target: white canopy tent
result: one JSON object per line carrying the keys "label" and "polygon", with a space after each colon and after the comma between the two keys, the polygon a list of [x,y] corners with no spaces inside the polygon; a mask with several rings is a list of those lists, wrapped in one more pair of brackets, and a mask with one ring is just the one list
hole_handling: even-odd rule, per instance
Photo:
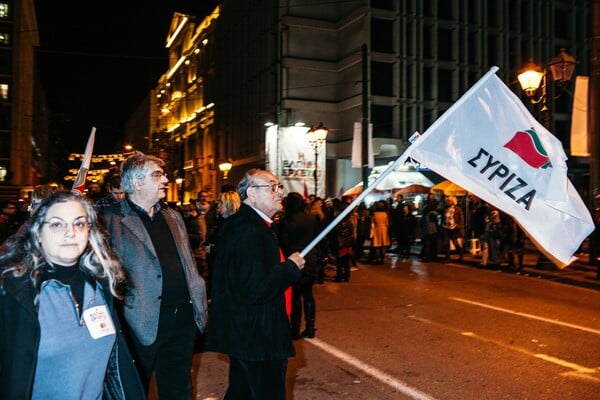
{"label": "white canopy tent", "polygon": [[[403,188],[410,185],[419,185],[427,187],[433,187],[434,183],[426,176],[422,172],[418,171],[413,167],[402,166],[397,169],[389,173],[375,188],[376,191],[381,192],[389,192]],[[378,166],[374,167],[368,179],[369,184],[373,183],[388,166]],[[359,182],[354,187],[349,189],[345,194],[352,195],[356,195],[362,192],[362,187],[363,183]]]}

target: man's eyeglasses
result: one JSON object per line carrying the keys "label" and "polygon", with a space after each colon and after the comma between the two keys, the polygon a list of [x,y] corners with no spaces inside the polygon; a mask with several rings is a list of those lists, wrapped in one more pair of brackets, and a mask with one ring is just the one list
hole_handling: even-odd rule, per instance
{"label": "man's eyeglasses", "polygon": [[273,193],[277,193],[283,191],[284,187],[282,184],[264,184],[262,185],[253,185],[250,187],[257,188],[262,188],[260,187],[270,188],[272,192]]}
{"label": "man's eyeglasses", "polygon": [[150,176],[154,179],[159,179],[163,177],[167,177],[167,173],[162,171],[155,171],[150,174]]}
{"label": "man's eyeglasses", "polygon": [[70,225],[72,225],[75,232],[81,233],[86,231],[90,228],[90,224],[86,219],[82,217],[70,223],[67,222],[61,219],[53,219],[49,221],[44,221],[43,224],[47,224],[49,228],[52,233],[65,233]]}

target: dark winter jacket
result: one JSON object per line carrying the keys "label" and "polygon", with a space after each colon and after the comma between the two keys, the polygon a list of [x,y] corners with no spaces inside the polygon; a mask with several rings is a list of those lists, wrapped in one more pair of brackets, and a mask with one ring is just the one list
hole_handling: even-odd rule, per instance
{"label": "dark winter jacket", "polygon": [[[313,216],[304,212],[298,212],[288,216],[284,216],[279,225],[278,230],[278,236],[280,240],[281,247],[286,257],[295,252],[301,252],[318,234],[318,220]],[[318,250],[315,246],[305,257],[305,265],[302,271],[302,275],[316,279],[318,274],[318,269],[317,260]]]}
{"label": "dark winter jacket", "polygon": [[300,269],[290,260],[280,261],[279,245],[275,234],[255,210],[243,203],[240,210],[225,222],[217,247],[218,249],[212,273],[211,305],[205,340],[205,350],[227,354],[236,358],[249,361],[283,360],[296,354],[291,340],[289,320],[286,312],[284,292],[301,278]]}
{"label": "dark winter jacket", "polygon": [[[37,319],[37,314],[34,304],[35,290],[27,274],[22,277],[17,278],[10,276],[0,277],[0,399],[22,400],[29,399],[32,391],[40,339],[40,326]],[[113,310],[113,298],[105,282],[97,281],[103,288],[107,304],[117,331],[117,338],[109,362],[104,385],[104,399],[145,399],[144,389],[141,384],[132,358],[125,343],[118,319]]]}

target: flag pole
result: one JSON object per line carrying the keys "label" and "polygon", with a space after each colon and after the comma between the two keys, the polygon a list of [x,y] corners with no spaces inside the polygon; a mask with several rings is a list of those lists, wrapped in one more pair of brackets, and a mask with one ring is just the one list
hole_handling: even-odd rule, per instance
{"label": "flag pole", "polygon": [[72,188],[72,192],[78,192],[79,194],[83,194],[85,189],[87,174],[89,170],[92,156],[95,139],[95,134],[96,128],[93,126],[86,145],[84,156],[79,170],[75,180]]}
{"label": "flag pole", "polygon": [[402,155],[397,158],[386,170],[384,170],[374,182],[366,188],[363,187],[363,191],[356,197],[354,201],[347,206],[330,224],[321,231],[317,237],[310,242],[300,253],[301,257],[305,257],[331,230],[356,207],[368,194],[394,170],[396,169],[399,164],[408,158],[410,146],[409,146]]}

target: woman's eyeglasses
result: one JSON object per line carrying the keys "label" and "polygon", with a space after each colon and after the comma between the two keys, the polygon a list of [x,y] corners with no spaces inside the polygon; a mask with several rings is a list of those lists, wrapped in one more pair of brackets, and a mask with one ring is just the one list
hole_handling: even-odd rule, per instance
{"label": "woman's eyeglasses", "polygon": [[80,218],[70,223],[60,219],[53,219],[48,221],[44,221],[43,224],[47,224],[49,228],[52,233],[65,233],[70,225],[74,226],[73,227],[74,231],[79,232],[83,232],[87,231],[90,227],[89,222],[84,218]]}
{"label": "woman's eyeglasses", "polygon": [[261,187],[270,188],[272,192],[273,193],[277,193],[283,191],[284,187],[282,184],[264,184],[262,185],[251,185],[251,187],[256,188],[263,188]]}

